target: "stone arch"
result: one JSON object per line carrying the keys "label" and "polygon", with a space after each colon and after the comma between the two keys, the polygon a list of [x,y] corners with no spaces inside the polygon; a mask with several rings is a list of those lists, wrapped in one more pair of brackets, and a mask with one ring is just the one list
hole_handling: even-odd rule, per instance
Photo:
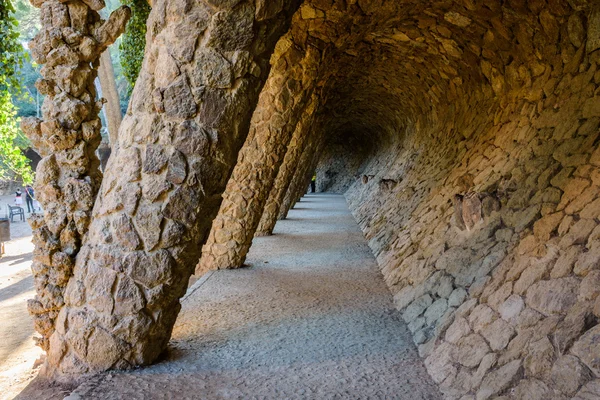
{"label": "stone arch", "polygon": [[[367,145],[358,176],[343,184],[348,203],[367,239],[429,371],[448,398],[489,398],[512,389],[523,398],[534,389],[548,398],[572,396],[599,371],[592,355],[599,351],[592,338],[599,333],[598,272],[599,117],[600,11],[588,1],[467,1],[310,0],[288,4],[241,1],[188,3],[175,1],[157,2],[151,14],[145,63],[92,213],[89,230],[74,265],[49,342],[48,368],[66,376],[151,363],[164,349],[189,277],[207,238],[197,270],[241,267],[255,234],[271,234],[277,217],[283,217],[303,192],[322,154],[327,155],[336,136],[350,135],[346,150]],[[343,151],[342,158],[362,153]]]}
{"label": "stone arch", "polygon": [[[598,11],[586,3],[544,2],[405,2],[365,1],[341,3],[316,1],[303,3],[299,11],[302,20],[291,24],[293,39],[311,41],[324,48],[319,80],[319,102],[312,128],[327,150],[327,140],[342,132],[377,132],[376,149],[364,162],[363,175],[344,187],[350,206],[380,264],[384,276],[424,358],[430,373],[448,398],[489,398],[512,390],[524,399],[535,390],[549,397],[573,396],[590,378],[586,371],[571,374],[578,383],[569,388],[557,383],[563,363],[574,362],[584,371],[592,366],[584,351],[598,328],[598,311],[591,311],[596,294],[581,295],[587,282],[597,279],[590,266],[598,257],[585,254],[597,247],[591,208],[598,191],[592,177],[598,140],[597,66],[598,58]],[[309,177],[298,172],[281,205],[278,192],[259,194],[277,197],[268,200],[263,220],[273,221],[273,205],[280,207],[280,219],[297,199]],[[250,224],[242,242],[233,241],[221,268],[240,267],[256,225]],[[257,234],[271,234],[273,225],[262,222]],[[557,365],[539,365],[537,356],[555,360]],[[578,333],[567,338],[567,327],[574,322]],[[579,267],[566,259],[577,252]],[[563,355],[566,349],[577,354],[577,361]],[[550,300],[560,286],[560,302]],[[313,168],[306,157],[302,169]]]}

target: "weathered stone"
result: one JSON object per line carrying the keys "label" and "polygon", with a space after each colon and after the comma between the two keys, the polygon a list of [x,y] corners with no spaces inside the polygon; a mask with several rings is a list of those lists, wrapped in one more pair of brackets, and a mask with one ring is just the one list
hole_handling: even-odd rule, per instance
{"label": "weathered stone", "polygon": [[456,288],[450,295],[448,299],[448,304],[450,307],[454,307],[459,306],[463,303],[467,296],[467,293],[464,289],[460,288]]}
{"label": "weathered stone", "polygon": [[246,3],[244,3],[229,12],[219,12],[214,15],[209,25],[210,36],[208,40],[208,45],[222,51],[231,51],[244,49],[252,42],[254,35],[253,29],[254,7]]}
{"label": "weathered stone", "polygon": [[600,9],[596,8],[595,7],[589,15],[587,20],[588,26],[586,47],[586,51],[589,53],[596,50],[600,48]]}
{"label": "weathered stone", "polygon": [[437,300],[427,308],[424,315],[426,319],[428,325],[432,324],[443,316],[447,309],[448,308],[446,299],[441,298]]}
{"label": "weathered stone", "polygon": [[581,360],[596,376],[600,376],[600,359],[598,355],[600,351],[600,325],[597,325],[583,334],[580,339],[575,342],[572,347],[571,352]]}
{"label": "weathered stone", "polygon": [[547,281],[541,281],[531,286],[527,292],[526,301],[528,306],[546,315],[563,313],[577,302],[577,298],[579,286],[579,280],[575,278],[560,278]]}
{"label": "weathered stone", "polygon": [[463,318],[456,318],[450,327],[446,330],[445,339],[447,341],[454,344],[458,343],[459,340],[470,333],[471,331],[469,324],[467,320]]}
{"label": "weathered stone", "polygon": [[119,278],[119,280],[115,289],[115,307],[114,312],[119,315],[125,315],[134,313],[140,310],[144,307],[145,303],[143,295],[141,291],[129,277],[123,276]]}
{"label": "weathered stone", "polygon": [[179,184],[183,183],[187,175],[186,168],[187,170],[187,165],[186,160],[182,153],[176,150],[174,150],[169,159],[168,164],[168,169],[166,179],[170,182],[174,184]]}
{"label": "weathered stone", "polygon": [[577,275],[584,276],[591,272],[593,270],[597,270],[600,266],[600,246],[589,249],[586,253],[585,251],[580,254],[574,266],[573,270]]}
{"label": "weathered stone", "polygon": [[518,317],[524,307],[524,302],[521,296],[513,294],[507,298],[503,304],[499,306],[498,312],[499,312],[501,317],[506,321],[511,321]]}
{"label": "weathered stone", "polygon": [[208,50],[198,54],[195,59],[196,67],[190,78],[195,80],[194,85],[197,86],[208,86],[220,89],[226,89],[231,87],[233,83],[233,77],[231,65],[223,56],[216,51],[212,50]]}
{"label": "weathered stone", "polygon": [[487,341],[492,351],[496,351],[503,350],[507,346],[509,342],[515,334],[514,329],[506,322],[502,319],[498,319],[486,327],[481,330],[481,334]]}
{"label": "weathered stone", "polygon": [[126,249],[131,250],[136,250],[141,246],[141,242],[137,233],[134,226],[129,218],[125,214],[121,214],[116,218],[112,221],[113,234]]}
{"label": "weathered stone", "polygon": [[559,257],[556,262],[550,274],[551,278],[559,278],[564,277],[570,274],[577,259],[579,255],[582,251],[582,247],[578,245],[569,246],[566,250],[562,250]]}
{"label": "weathered stone", "polygon": [[425,360],[425,365],[434,382],[439,383],[443,382],[448,376],[456,372],[456,368],[453,364],[457,350],[455,346],[449,343],[443,343],[435,349]]}
{"label": "weathered stone", "polygon": [[521,374],[522,368],[520,360],[515,360],[503,366],[502,366],[495,370],[490,372],[484,379],[479,390],[478,391],[476,396],[477,400],[485,400],[509,387],[519,379]]}
{"label": "weathered stone", "polygon": [[402,314],[404,321],[408,323],[412,321],[419,316],[431,305],[433,301],[430,296],[427,294],[417,299],[413,302],[405,309],[403,314]]}
{"label": "weathered stone", "polygon": [[600,380],[597,379],[588,383],[579,390],[572,400],[592,400],[597,399],[600,394]]}
{"label": "weathered stone", "polygon": [[564,355],[558,359],[552,368],[551,373],[551,381],[554,386],[564,394],[570,396],[575,395],[579,388],[591,379],[592,379],[592,375],[588,368],[576,357],[571,355]]}
{"label": "weathered stone", "polygon": [[133,220],[137,227],[137,231],[141,239],[146,250],[152,250],[159,244],[161,233],[161,224],[163,219],[159,208],[155,208],[143,205],[139,207]]}
{"label": "weathered stone", "polygon": [[463,366],[471,368],[478,366],[485,355],[489,353],[489,347],[483,338],[477,334],[471,334],[460,339],[457,344],[458,347],[456,360]]}
{"label": "weathered stone", "polygon": [[548,338],[545,337],[537,341],[529,344],[526,356],[523,363],[528,376],[533,376],[542,379],[547,378],[552,367],[555,357],[555,350],[552,344]]}
{"label": "weathered stone", "polygon": [[497,318],[496,314],[491,308],[486,305],[480,304],[472,311],[469,317],[469,322],[474,331],[478,332],[486,326],[490,324],[493,320]]}
{"label": "weathered stone", "polygon": [[159,173],[166,164],[168,159],[165,153],[164,149],[158,146],[148,146],[146,148],[145,157],[142,169],[144,173]]}
{"label": "weathered stone", "polygon": [[169,117],[177,119],[188,119],[193,117],[197,110],[197,106],[195,102],[190,88],[186,81],[185,77],[181,76],[170,85],[163,91],[163,102],[165,113]]}
{"label": "weathered stone", "polygon": [[175,148],[186,156],[197,155],[206,155],[209,149],[210,144],[210,140],[207,132],[194,121],[185,121],[178,125],[173,135],[173,143]]}

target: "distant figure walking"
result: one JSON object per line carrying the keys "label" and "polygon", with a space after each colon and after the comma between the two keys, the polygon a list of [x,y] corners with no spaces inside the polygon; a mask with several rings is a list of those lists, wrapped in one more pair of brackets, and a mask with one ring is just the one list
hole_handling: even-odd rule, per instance
{"label": "distant figure walking", "polygon": [[315,193],[316,191],[316,175],[313,175],[313,176],[310,183],[311,189],[311,193]]}
{"label": "distant figure walking", "polygon": [[31,185],[27,185],[25,189],[25,195],[28,212],[29,213],[35,212],[34,201],[35,199],[34,190]]}
{"label": "distant figure walking", "polygon": [[16,191],[15,196],[15,204],[20,207],[22,204],[22,193],[20,188],[19,187]]}

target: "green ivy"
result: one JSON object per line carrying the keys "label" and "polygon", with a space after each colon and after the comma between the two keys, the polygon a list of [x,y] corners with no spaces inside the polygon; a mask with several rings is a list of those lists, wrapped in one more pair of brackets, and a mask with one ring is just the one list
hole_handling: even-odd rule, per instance
{"label": "green ivy", "polygon": [[28,161],[18,144],[26,143],[26,139],[19,128],[19,119],[12,98],[11,92],[17,95],[22,95],[22,81],[21,70],[24,64],[26,57],[23,47],[19,40],[18,22],[14,16],[14,8],[10,0],[0,0],[0,179],[22,179],[25,184],[33,182],[33,173]]}
{"label": "green ivy", "polygon": [[24,49],[19,41],[18,22],[14,16],[15,10],[10,0],[0,0],[0,90],[5,91],[10,89],[14,91],[20,88],[21,78],[18,69],[22,68],[25,58]]}
{"label": "green ivy", "polygon": [[123,4],[129,6],[132,11],[132,16],[128,23],[119,48],[121,53],[121,64],[123,69],[123,73],[129,84],[129,94],[130,94],[141,69],[146,41],[145,42],[146,28],[146,22],[151,9],[146,0],[123,0]]}
{"label": "green ivy", "polygon": [[24,137],[19,128],[19,119],[16,115],[16,109],[12,103],[10,93],[6,92],[0,93],[0,180],[10,180],[16,178],[22,179],[25,184],[29,184],[33,182],[33,173],[29,161],[17,144],[23,141]]}

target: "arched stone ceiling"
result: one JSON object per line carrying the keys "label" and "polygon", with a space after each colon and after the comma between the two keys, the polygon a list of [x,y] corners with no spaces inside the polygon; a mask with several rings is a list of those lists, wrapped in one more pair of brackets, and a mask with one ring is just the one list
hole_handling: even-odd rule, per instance
{"label": "arched stone ceiling", "polygon": [[402,0],[365,0],[357,1],[311,0],[303,4],[291,27],[295,42],[303,46],[315,46],[325,49],[319,76],[323,99],[320,111],[323,131],[331,133],[348,124],[370,131],[387,131],[386,135],[397,135],[408,121],[457,107],[468,107],[473,104],[507,102],[512,98],[523,96],[535,89],[536,79],[545,74],[555,75],[577,67],[584,45],[578,53],[575,46],[581,44],[585,20],[584,12],[572,14],[571,6],[582,11],[586,6],[585,2],[548,1],[494,0],[479,2],[468,0],[444,1]]}

